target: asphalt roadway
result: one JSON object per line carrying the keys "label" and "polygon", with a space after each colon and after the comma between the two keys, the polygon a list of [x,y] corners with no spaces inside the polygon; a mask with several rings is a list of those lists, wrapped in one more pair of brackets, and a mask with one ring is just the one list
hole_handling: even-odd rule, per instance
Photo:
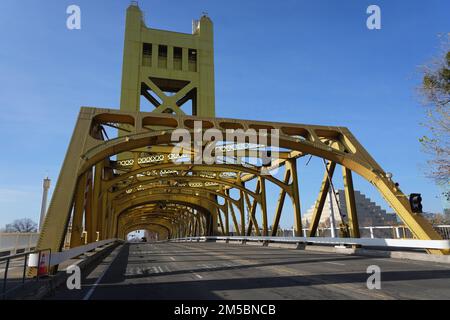
{"label": "asphalt roadway", "polygon": [[[265,299],[450,299],[450,265],[437,263],[357,256],[299,250],[236,244],[208,243],[127,243],[118,247],[88,274],[83,277],[81,290],[68,290],[64,284],[49,299],[105,300],[114,299],[189,299],[215,300],[220,299],[244,299],[248,300]],[[381,289],[368,289],[366,282],[369,276],[366,269],[372,265],[380,266],[381,274]]]}

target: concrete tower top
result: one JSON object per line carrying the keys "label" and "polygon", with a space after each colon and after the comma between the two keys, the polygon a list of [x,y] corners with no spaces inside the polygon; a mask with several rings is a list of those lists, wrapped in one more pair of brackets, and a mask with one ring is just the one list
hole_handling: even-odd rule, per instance
{"label": "concrete tower top", "polygon": [[213,24],[210,18],[204,15],[198,20],[194,20],[192,34],[183,33],[149,28],[145,23],[143,13],[136,3],[132,3],[127,10],[124,49],[121,98],[120,109],[126,111],[150,111],[158,113],[187,114],[209,117],[215,117],[214,53],[213,46]]}

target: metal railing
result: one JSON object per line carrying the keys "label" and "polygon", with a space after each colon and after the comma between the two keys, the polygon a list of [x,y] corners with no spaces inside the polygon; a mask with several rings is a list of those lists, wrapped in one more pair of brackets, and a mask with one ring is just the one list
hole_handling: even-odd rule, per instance
{"label": "metal railing", "polygon": [[[44,249],[42,250],[34,251],[16,254],[3,257],[0,258],[0,265],[5,264],[4,269],[0,268],[0,275],[3,271],[3,275],[2,290],[1,295],[2,299],[6,299],[7,294],[24,286],[27,279],[32,280],[39,281],[40,277],[48,273],[43,273],[39,270],[37,271],[35,279],[31,278],[27,278],[26,274],[27,268],[29,265],[29,260],[30,255],[38,255],[39,266],[42,260],[43,252],[48,252],[48,263],[45,267],[47,271],[50,264],[51,256],[51,249]],[[12,269],[19,269],[20,273],[20,277],[13,279],[18,283],[10,288],[8,288],[8,275]],[[15,262],[19,263],[17,265],[11,265],[11,261],[14,264]],[[47,261],[45,258],[45,262]]]}
{"label": "metal railing", "polygon": [[183,242],[196,241],[213,241],[222,240],[222,241],[263,242],[309,244],[329,245],[348,246],[356,245],[366,247],[385,247],[398,248],[421,249],[431,249],[446,250],[450,249],[450,240],[428,240],[406,239],[356,238],[343,238],[321,237],[286,237],[252,236],[208,236],[206,237],[189,237],[173,239],[169,240],[175,242],[179,241]]}
{"label": "metal railing", "polygon": [[[361,237],[374,239],[377,238],[382,238],[405,239],[412,239],[413,235],[407,227],[402,225],[397,226],[376,226],[360,227],[359,229]],[[318,228],[317,232],[317,236],[323,237],[327,237],[331,236],[331,228]],[[335,227],[335,234],[339,234],[340,229]],[[309,230],[307,229],[303,229],[304,232]]]}
{"label": "metal railing", "polygon": [[437,225],[433,227],[435,228],[435,229],[443,238],[444,239],[450,239],[450,225]]}
{"label": "metal railing", "polygon": [[[413,235],[409,228],[403,225],[396,226],[377,226],[359,227],[360,231],[361,237],[373,238],[384,238],[405,239],[414,239]],[[442,238],[447,240],[450,239],[450,225],[433,225],[434,229],[442,236]],[[317,232],[317,236],[331,236],[331,228],[319,228]],[[336,228],[336,233],[337,235],[340,229]],[[308,229],[303,229],[305,233]]]}
{"label": "metal railing", "polygon": [[[361,237],[374,239],[378,238],[409,239],[414,239],[413,235],[409,229],[409,228],[403,225],[398,225],[396,226],[375,226],[361,227],[359,228]],[[441,235],[443,239],[448,240],[450,239],[450,225],[433,225],[434,229]],[[294,229],[279,229],[277,232],[277,237],[294,237]],[[318,228],[316,234],[317,237],[331,237],[331,228],[327,227],[328,228]],[[303,228],[303,234],[308,236],[309,229],[307,228]],[[341,229],[335,227],[335,234],[338,235]],[[230,235],[235,237],[238,233],[231,231]],[[254,230],[250,236],[255,236]],[[269,235],[273,231],[269,228]]]}

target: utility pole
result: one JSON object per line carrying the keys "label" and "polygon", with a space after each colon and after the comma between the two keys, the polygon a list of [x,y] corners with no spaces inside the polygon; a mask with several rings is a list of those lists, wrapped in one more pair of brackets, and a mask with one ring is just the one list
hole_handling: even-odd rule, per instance
{"label": "utility pole", "polygon": [[39,224],[39,232],[41,232],[44,222],[46,214],[47,208],[47,202],[48,192],[50,187],[50,183],[51,181],[48,177],[43,180],[43,193],[41,209]]}

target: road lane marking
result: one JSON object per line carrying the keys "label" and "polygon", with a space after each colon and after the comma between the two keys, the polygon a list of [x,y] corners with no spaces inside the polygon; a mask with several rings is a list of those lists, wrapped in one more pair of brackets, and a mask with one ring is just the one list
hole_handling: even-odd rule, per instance
{"label": "road lane marking", "polygon": [[168,257],[173,261],[175,261],[175,258],[173,257]]}
{"label": "road lane marking", "polygon": [[123,245],[118,251],[118,253],[114,257],[110,263],[103,272],[90,289],[84,297],[83,300],[89,300],[96,288],[100,282],[106,274],[109,269],[116,259],[120,254],[123,248]]}
{"label": "road lane marking", "polygon": [[161,266],[158,266],[158,270],[159,268],[160,273],[164,273],[163,268],[162,270]]}
{"label": "road lane marking", "polygon": [[346,265],[342,263],[332,262],[323,262],[325,263],[335,265],[344,266]]}
{"label": "road lane marking", "polygon": [[224,266],[226,267],[233,268],[239,266],[237,264],[227,263],[225,263]]}
{"label": "road lane marking", "polygon": [[[378,293],[373,291],[369,292],[365,289],[360,289],[357,285],[347,284],[336,284],[328,282],[323,279],[319,275],[303,270],[299,270],[291,267],[275,266],[269,266],[265,265],[260,268],[269,270],[277,274],[289,274],[295,276],[301,276],[313,280],[315,285],[326,285],[332,291],[340,293],[350,291],[358,293],[364,296],[374,297],[380,299],[395,299],[395,297],[387,293],[383,292]],[[207,255],[222,259],[233,260],[233,262],[243,266],[259,268],[259,263],[261,263],[258,258],[254,258],[254,260],[249,260],[249,257],[242,257],[242,253],[234,253],[229,254],[221,252],[215,253],[210,251],[206,246],[206,249],[197,247],[198,250],[203,252]]]}

